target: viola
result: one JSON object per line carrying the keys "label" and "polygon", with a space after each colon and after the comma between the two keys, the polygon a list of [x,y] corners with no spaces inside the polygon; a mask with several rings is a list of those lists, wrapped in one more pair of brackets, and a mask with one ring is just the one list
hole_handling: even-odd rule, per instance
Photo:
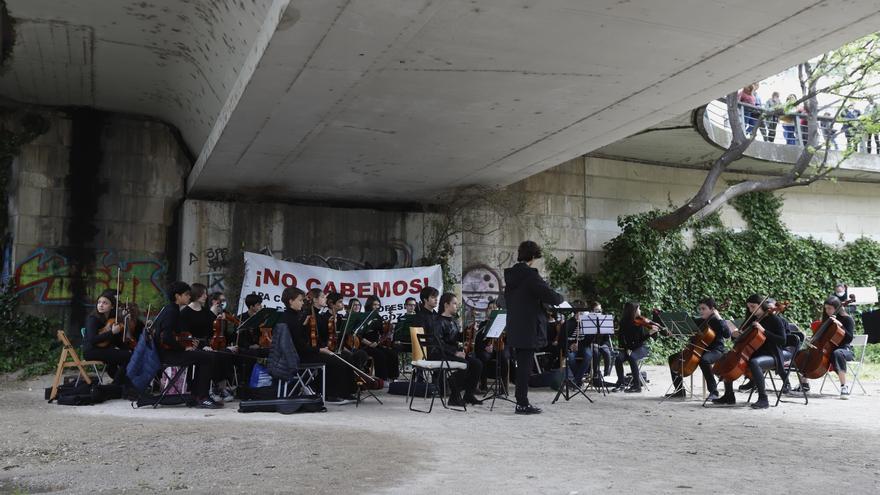
{"label": "viola", "polygon": [[272,327],[259,327],[260,336],[259,334],[258,344],[260,348],[272,348]]}
{"label": "viola", "polygon": [[224,333],[224,329],[223,320],[217,318],[213,325],[213,332],[209,344],[212,349],[216,351],[222,350],[227,347],[227,341],[226,337]]}
{"label": "viola", "polygon": [[[109,318],[104,326],[99,330],[98,334],[103,334],[108,332],[112,332],[113,326],[117,324],[117,318]],[[111,346],[113,339],[109,339],[95,344],[96,347],[101,348],[106,348]]]}
{"label": "viola", "polygon": [[337,316],[332,314],[328,320],[327,328],[328,336],[328,350],[335,352],[338,344],[337,339],[336,324]]}
{"label": "viola", "polygon": [[137,305],[133,303],[128,303],[124,311],[123,330],[123,344],[133,351],[137,344],[136,328],[139,322],[137,317],[138,311]]}
{"label": "viola", "polygon": [[[193,336],[190,332],[183,331],[175,333],[175,341],[181,346],[188,350],[190,349],[194,349],[199,347],[199,340]],[[168,350],[175,350],[172,346],[163,343],[162,345],[163,349]]]}
{"label": "viola", "polygon": [[802,376],[811,379],[819,379],[830,369],[832,352],[845,340],[846,332],[841,322],[832,316],[825,320],[810,340],[808,348],[801,351],[795,356],[794,363]]}
{"label": "viola", "polygon": [[311,315],[306,318],[306,325],[309,331],[310,345],[314,348],[318,349],[318,340],[317,323],[316,319],[314,315]]}

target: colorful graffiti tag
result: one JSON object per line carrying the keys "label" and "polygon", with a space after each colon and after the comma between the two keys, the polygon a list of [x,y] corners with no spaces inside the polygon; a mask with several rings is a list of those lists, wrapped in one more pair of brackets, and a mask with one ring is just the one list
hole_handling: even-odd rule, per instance
{"label": "colorful graffiti tag", "polygon": [[[97,251],[94,271],[88,275],[88,286],[89,300],[82,303],[90,305],[95,296],[107,289],[116,289],[118,271],[120,282],[120,301],[133,301],[145,308],[149,305],[158,308],[164,304],[164,294],[162,288],[167,270],[167,265],[164,261],[155,259],[119,260],[117,255],[111,251]],[[70,266],[67,258],[56,251],[44,248],[38,248],[25,258],[15,269],[14,278],[18,294],[30,294],[38,304],[70,304],[73,296],[70,286]]]}
{"label": "colorful graffiti tag", "polygon": [[491,268],[485,265],[476,265],[467,269],[464,274],[461,285],[462,289],[462,297],[466,307],[482,316],[488,305],[489,299],[497,299],[503,292],[501,280],[498,274]]}

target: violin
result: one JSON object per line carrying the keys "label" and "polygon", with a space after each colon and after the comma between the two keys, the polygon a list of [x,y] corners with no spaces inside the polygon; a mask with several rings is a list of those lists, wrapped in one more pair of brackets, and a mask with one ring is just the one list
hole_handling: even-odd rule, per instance
{"label": "violin", "polygon": [[128,303],[123,313],[124,314],[123,325],[123,344],[133,351],[137,344],[136,328],[138,324],[138,317],[137,319],[138,309],[136,303]]}
{"label": "violin", "polygon": [[476,322],[472,322],[468,325],[467,325],[463,332],[463,348],[465,355],[469,355],[473,353],[474,349],[475,341]]}
{"label": "violin", "polygon": [[229,332],[229,325],[238,326],[241,324],[240,320],[230,313],[225,311],[216,318],[212,326],[212,330],[213,332],[209,344],[212,349],[216,351],[225,349],[228,343],[226,335],[233,332]]}
{"label": "violin", "polygon": [[846,332],[842,324],[836,317],[843,306],[841,305],[834,314],[826,319],[815,332],[809,343],[807,348],[798,353],[793,361],[803,377],[811,379],[821,378],[830,368],[831,362],[831,354],[843,341],[846,336]]}
{"label": "violin", "polygon": [[652,335],[662,330],[665,330],[661,325],[649,319],[642,316],[636,316],[633,322],[636,326],[650,329],[648,333]]}
{"label": "violin", "polygon": [[382,331],[379,340],[379,345],[389,348],[393,347],[393,327],[390,319],[383,322],[382,327]]}
{"label": "violin", "polygon": [[328,346],[327,346],[329,350],[335,352],[338,344],[337,340],[336,323],[337,319],[336,315],[332,314],[328,320],[327,328],[328,336]]}
{"label": "violin", "polygon": [[[199,347],[199,340],[193,336],[190,332],[184,331],[175,333],[175,340],[179,345],[183,347],[187,350],[194,349]],[[175,350],[172,346],[163,343],[162,345],[163,349],[168,350]]]}
{"label": "violin", "polygon": [[[118,316],[117,318],[108,318],[107,323],[100,329],[98,333],[101,334],[109,332],[112,332],[113,326],[117,325]],[[106,348],[111,346],[113,339],[109,339],[95,344],[96,347],[101,348]]]}
{"label": "violin", "polygon": [[305,322],[309,332],[310,345],[317,350],[319,344],[318,343],[317,321],[314,312],[314,308],[312,314],[307,317]]}

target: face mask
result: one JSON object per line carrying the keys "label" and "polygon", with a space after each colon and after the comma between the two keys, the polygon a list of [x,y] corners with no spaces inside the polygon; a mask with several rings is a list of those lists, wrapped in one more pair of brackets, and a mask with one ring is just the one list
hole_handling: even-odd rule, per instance
{"label": "face mask", "polygon": [[224,311],[227,307],[227,301],[222,301],[220,305],[221,309],[224,309]]}

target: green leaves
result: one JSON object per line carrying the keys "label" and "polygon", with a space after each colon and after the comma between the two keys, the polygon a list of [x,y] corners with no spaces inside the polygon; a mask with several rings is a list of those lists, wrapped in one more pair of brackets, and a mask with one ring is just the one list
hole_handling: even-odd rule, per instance
{"label": "green leaves", "polygon": [[55,338],[55,329],[49,320],[22,313],[17,310],[18,302],[13,287],[7,287],[0,295],[0,349],[4,349],[0,357],[0,372],[10,372],[26,367],[23,378],[32,375],[45,373],[53,368],[53,361],[58,359],[59,345]]}
{"label": "green leaves", "polygon": [[[833,290],[835,283],[844,282],[852,286],[880,286],[880,243],[867,238],[861,238],[837,248],[815,239],[793,236],[779,220],[783,199],[767,191],[744,195],[732,202],[749,227],[740,233],[722,227],[709,231],[693,229],[691,246],[686,244],[680,231],[661,234],[646,226],[650,220],[664,212],[656,211],[623,217],[617,221],[623,232],[604,245],[605,257],[596,280],[596,293],[603,306],[617,314],[628,300],[639,300],[644,308],[678,309],[693,312],[699,299],[710,296],[720,303],[728,299],[733,302],[723,316],[730,318],[742,316],[745,298],[753,292],[792,302],[785,315],[803,328],[818,316],[823,301]],[[664,354],[652,353],[653,362],[664,363],[671,344],[658,340],[653,346],[663,350]],[[856,318],[858,328],[861,320]]]}

